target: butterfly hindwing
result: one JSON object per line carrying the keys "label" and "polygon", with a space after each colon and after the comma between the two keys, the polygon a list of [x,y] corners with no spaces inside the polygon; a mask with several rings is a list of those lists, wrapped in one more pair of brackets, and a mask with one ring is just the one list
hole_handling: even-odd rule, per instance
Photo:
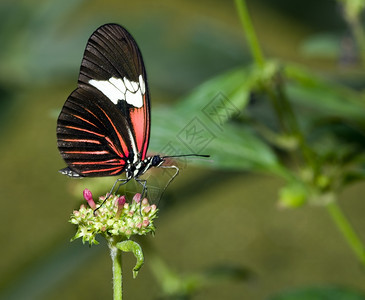
{"label": "butterfly hindwing", "polygon": [[[128,157],[133,150],[132,146],[133,142],[128,134],[129,126],[127,120],[117,108],[109,102],[103,94],[94,88],[86,87],[84,88],[78,88],[70,95],[65,104],[58,119],[57,133],[58,143],[58,147],[65,161],[73,171],[83,176],[104,176],[120,174],[124,169]],[[116,118],[119,122],[113,122]]]}

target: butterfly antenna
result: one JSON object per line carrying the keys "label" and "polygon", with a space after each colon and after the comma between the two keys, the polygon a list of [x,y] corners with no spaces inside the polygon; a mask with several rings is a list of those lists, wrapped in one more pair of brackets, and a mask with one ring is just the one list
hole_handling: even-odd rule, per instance
{"label": "butterfly antenna", "polygon": [[196,154],[184,154],[180,155],[175,155],[167,156],[163,156],[160,158],[170,158],[185,157],[210,157],[210,155]]}

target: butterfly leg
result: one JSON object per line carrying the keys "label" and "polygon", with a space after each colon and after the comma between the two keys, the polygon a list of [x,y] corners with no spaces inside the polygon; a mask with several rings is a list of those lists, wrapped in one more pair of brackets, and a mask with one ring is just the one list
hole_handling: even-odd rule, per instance
{"label": "butterfly leg", "polygon": [[117,179],[113,185],[110,191],[105,198],[100,206],[94,210],[94,215],[95,215],[97,210],[101,207],[102,207],[105,202],[112,194],[118,182],[119,184],[116,190],[115,189],[115,193],[117,193],[120,187],[125,184],[130,180],[128,179]]}
{"label": "butterfly leg", "polygon": [[145,197],[146,196],[147,198],[147,180],[143,180],[141,179],[135,178],[136,182],[140,184],[142,186],[142,190],[140,200],[139,206],[140,208],[140,215],[142,218],[142,214],[141,210],[142,206],[142,201]]}
{"label": "butterfly leg", "polygon": [[114,189],[115,185],[118,183],[119,183],[116,190],[115,189],[115,194],[118,193],[119,190],[121,186],[125,185],[128,181],[129,182],[130,179],[117,179],[112,188],[110,192],[110,195]]}
{"label": "butterfly leg", "polygon": [[147,197],[147,180],[144,180],[136,178],[136,182],[137,182],[142,186],[141,199],[141,200],[145,197]]}

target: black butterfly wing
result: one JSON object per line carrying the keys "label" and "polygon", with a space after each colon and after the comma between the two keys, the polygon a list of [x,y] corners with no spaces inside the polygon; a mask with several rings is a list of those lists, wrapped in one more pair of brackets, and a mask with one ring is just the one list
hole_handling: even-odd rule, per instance
{"label": "black butterfly wing", "polygon": [[58,147],[62,156],[69,167],[62,172],[70,176],[110,176],[122,173],[128,161],[134,162],[145,157],[149,141],[150,119],[150,112],[148,90],[146,79],[146,74],[141,54],[135,41],[125,29],[115,24],[108,24],[100,27],[93,33],[88,42],[85,50],[80,71],[78,88],[70,95],[65,104],[58,119],[57,130]]}
{"label": "black butterfly wing", "polygon": [[[100,92],[94,88],[85,86],[77,89],[70,95],[65,104],[58,119],[57,134],[59,150],[65,161],[71,170],[81,176],[105,176],[118,175],[124,170],[128,156],[130,155],[130,150],[128,146],[131,141],[127,134],[123,134],[128,126],[127,120],[115,106]],[[118,123],[113,121],[118,119]]]}
{"label": "black butterfly wing", "polygon": [[135,141],[136,147],[142,159],[144,159],[147,151],[149,141],[150,129],[150,106],[146,72],[141,53],[133,37],[122,27],[116,24],[106,24],[97,29],[90,38],[87,44],[81,66],[79,78],[79,86],[86,85],[91,85],[95,87],[105,94],[122,112],[130,125]]}

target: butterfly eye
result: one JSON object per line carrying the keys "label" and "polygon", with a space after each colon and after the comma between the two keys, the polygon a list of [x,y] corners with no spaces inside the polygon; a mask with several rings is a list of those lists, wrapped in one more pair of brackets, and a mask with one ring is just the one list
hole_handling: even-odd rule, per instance
{"label": "butterfly eye", "polygon": [[160,155],[156,155],[152,157],[152,160],[151,165],[154,167],[156,167],[160,165],[164,162],[164,159],[159,156]]}

